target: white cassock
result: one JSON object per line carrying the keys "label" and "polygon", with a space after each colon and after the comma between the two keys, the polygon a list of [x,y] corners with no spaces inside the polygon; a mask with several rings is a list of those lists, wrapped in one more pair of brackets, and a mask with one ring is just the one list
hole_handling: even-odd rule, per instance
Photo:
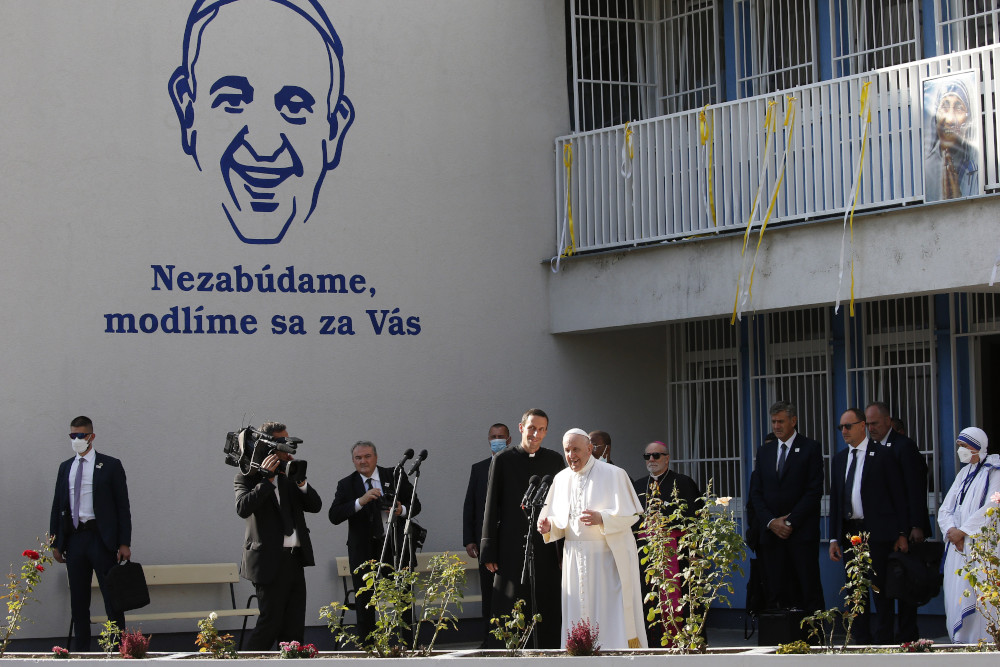
{"label": "white cassock", "polygon": [[[997,504],[990,501],[990,497],[1000,490],[1000,454],[988,456],[978,464],[968,463],[957,475],[938,512],[938,521],[943,537],[949,528],[956,527],[967,534],[962,553],[951,544],[946,542],[946,552],[943,570],[943,585],[947,627],[952,640],[956,643],[976,643],[981,639],[989,640],[985,618],[977,611],[975,591],[963,577],[955,572],[965,564],[975,536],[988,521],[985,513],[988,508]],[[964,596],[964,591],[970,591],[969,597]]]}
{"label": "white cassock", "polygon": [[[603,649],[636,648],[647,646],[640,586],[639,565],[636,542],[630,527],[639,519],[642,509],[628,474],[618,467],[592,457],[579,473],[566,468],[555,476],[539,518],[551,520],[551,532],[544,536],[547,542],[565,537],[562,574],[562,647],[565,648],[567,631],[576,623],[585,619],[599,626],[599,643]],[[604,525],[588,526],[580,523],[583,510],[600,511]]]}

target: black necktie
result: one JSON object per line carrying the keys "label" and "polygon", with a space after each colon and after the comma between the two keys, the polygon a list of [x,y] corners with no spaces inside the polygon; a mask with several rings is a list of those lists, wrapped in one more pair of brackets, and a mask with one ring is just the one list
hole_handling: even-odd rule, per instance
{"label": "black necktie", "polygon": [[845,516],[850,520],[853,516],[853,490],[857,465],[857,449],[853,447],[851,451],[852,459],[848,471],[845,486],[845,492],[844,496],[843,509]]}
{"label": "black necktie", "polygon": [[785,443],[781,443],[781,450],[777,464],[777,475],[780,480],[783,474],[783,470],[786,460],[787,451],[788,445]]}
{"label": "black necktie", "polygon": [[277,477],[277,490],[279,493],[278,501],[284,536],[290,536],[294,531],[294,521],[291,509],[291,494],[288,490],[288,485],[284,484],[284,492],[281,488],[283,483],[284,477]]}

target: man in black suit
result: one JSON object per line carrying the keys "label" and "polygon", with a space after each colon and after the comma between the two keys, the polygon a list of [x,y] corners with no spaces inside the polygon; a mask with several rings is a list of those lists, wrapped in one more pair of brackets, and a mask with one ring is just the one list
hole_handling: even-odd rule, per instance
{"label": "man in black suit", "polygon": [[[900,468],[904,488],[909,519],[908,541],[912,544],[922,543],[931,532],[927,503],[927,492],[928,472],[926,462],[917,445],[913,440],[893,430],[891,414],[888,405],[883,402],[872,402],[866,408],[865,414],[869,438],[876,444],[884,445],[894,456]],[[894,643],[914,641],[920,637],[917,622],[917,605],[898,599],[898,613],[899,633]]]}
{"label": "man in black suit", "polygon": [[[493,455],[472,465],[463,512],[463,541],[469,557],[478,558],[485,508],[490,465],[494,456],[505,449],[511,442],[510,430],[505,424],[496,423],[488,430],[488,441]],[[479,577],[484,624],[484,638],[481,648],[485,648],[489,635],[489,620],[491,616],[493,583],[494,575],[480,562],[479,569]]]}
{"label": "man in black suit", "polygon": [[[235,480],[235,501],[237,514],[246,520],[245,540],[240,573],[254,584],[260,613],[248,645],[249,650],[270,650],[276,642],[303,641],[306,604],[306,587],[303,567],[315,565],[309,530],[305,523],[304,512],[320,512],[322,502],[315,489],[304,480],[297,484],[284,475],[276,472],[281,462],[293,461],[293,457],[285,452],[275,451],[262,460],[261,467],[264,472],[254,470],[247,474],[237,473]],[[276,422],[267,422],[259,428],[263,433],[280,442],[288,436],[287,426]]]}
{"label": "man in black suit", "polygon": [[[869,546],[873,570],[871,578],[875,587],[882,589],[888,556],[894,550],[906,552],[908,548],[909,517],[904,489],[898,464],[886,447],[872,443],[867,436],[864,413],[858,408],[850,408],[840,417],[839,428],[848,447],[837,452],[832,462],[830,504],[830,559],[837,562],[845,558],[840,543],[849,549],[849,537],[864,532],[869,533]],[[877,610],[877,619],[874,637],[876,644],[893,644],[894,605],[880,593],[874,593]],[[871,643],[872,637],[867,601],[866,610],[854,623],[854,637],[859,644]]]}
{"label": "man in black suit", "polygon": [[762,570],[767,609],[800,609],[810,612],[825,609],[819,566],[820,522],[820,503],[823,492],[823,466],[820,444],[797,432],[797,413],[793,404],[779,400],[771,406],[769,411],[773,435],[765,440],[758,450],[749,490],[751,513],[756,518],[759,534],[757,552]]}
{"label": "man in black suit", "polygon": [[[419,500],[414,496],[411,508],[403,504],[409,502],[414,490],[405,473],[401,473],[398,488],[394,488],[394,469],[377,466],[377,449],[370,441],[357,441],[350,450],[356,471],[339,481],[329,513],[329,519],[335,525],[348,521],[348,554],[355,591],[359,591],[364,584],[362,575],[354,572],[363,562],[381,559],[385,534],[390,508],[396,516],[391,544],[396,545],[386,553],[385,562],[391,562],[402,545],[404,521],[408,515],[417,516],[421,510]],[[362,643],[375,628],[375,611],[366,607],[371,596],[355,595],[358,639]]]}
{"label": "man in black suit", "polygon": [[90,651],[90,623],[91,581],[95,571],[104,598],[107,617],[125,630],[124,613],[111,607],[105,585],[105,575],[118,561],[130,559],[131,517],[126,477],[122,464],[118,459],[98,453],[93,449],[94,434],[92,420],[82,415],[71,421],[70,442],[76,455],[60,464],[50,518],[51,548],[55,561],[66,564],[70,587],[72,621],[75,651]]}
{"label": "man in black suit", "polygon": [[[691,518],[700,507],[702,494],[696,483],[691,477],[669,469],[669,449],[665,443],[658,441],[647,444],[643,458],[649,475],[632,480],[643,510],[647,508],[649,500],[658,498],[665,503],[664,511],[668,516],[673,510],[673,495],[676,488],[678,500],[685,503],[684,515]],[[662,615],[657,623],[645,628],[649,647],[663,647],[662,638],[666,628]],[[644,569],[640,566],[640,573],[645,614],[647,618],[655,603],[646,599],[652,588],[646,581]],[[678,562],[676,571],[670,574],[677,575],[686,564]],[[642,547],[644,542],[640,533],[637,546]],[[641,521],[633,525],[633,530],[639,530]],[[674,598],[679,599],[678,593]]]}

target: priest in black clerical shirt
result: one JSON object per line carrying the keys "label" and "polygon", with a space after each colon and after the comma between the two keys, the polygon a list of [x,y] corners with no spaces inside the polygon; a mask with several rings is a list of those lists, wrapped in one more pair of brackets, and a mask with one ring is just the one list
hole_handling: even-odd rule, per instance
{"label": "priest in black clerical shirt", "polygon": [[[492,610],[492,617],[509,614],[518,598],[525,601],[524,611],[527,618],[533,615],[529,585],[521,585],[525,548],[525,537],[529,530],[527,515],[520,505],[532,475],[554,475],[566,466],[560,453],[540,447],[548,428],[548,416],[540,409],[531,409],[524,414],[519,424],[521,443],[515,447],[509,447],[495,456],[490,469],[480,554],[480,561],[486,568],[495,573]],[[534,542],[536,599],[542,620],[537,627],[540,648],[561,648],[561,545],[546,545],[541,535],[531,526],[531,534]],[[491,638],[490,644],[500,648],[499,643]]]}
{"label": "priest in black clerical shirt", "polygon": [[[633,484],[644,510],[648,505],[649,499],[657,497],[668,505],[673,502],[674,489],[677,489],[678,499],[686,504],[685,515],[692,516],[700,505],[702,493],[693,478],[669,469],[669,450],[665,443],[656,441],[647,444],[643,457],[649,475],[633,480]],[[665,645],[660,642],[665,629],[661,621],[646,628],[648,642],[650,647],[659,647]],[[647,618],[653,602],[645,600],[651,588],[646,582],[644,574],[641,572],[643,590],[644,608]],[[683,567],[685,563],[678,563],[678,570]],[[668,515],[672,509],[665,507],[665,511]],[[643,542],[641,536],[638,542],[641,548]],[[636,524],[636,530],[641,522]],[[657,620],[662,621],[658,615]]]}

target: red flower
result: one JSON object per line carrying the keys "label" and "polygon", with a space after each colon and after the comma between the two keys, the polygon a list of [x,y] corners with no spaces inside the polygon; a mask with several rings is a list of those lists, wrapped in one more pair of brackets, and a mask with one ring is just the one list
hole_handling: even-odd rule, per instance
{"label": "red flower", "polygon": [[850,540],[852,545],[856,546],[860,544],[862,542],[862,538],[858,535],[853,535],[855,536],[851,536]]}
{"label": "red flower", "polygon": [[39,564],[35,566],[37,571],[42,572],[44,572],[45,568],[41,565]]}
{"label": "red flower", "polygon": [[28,549],[30,550],[25,550],[22,554],[22,556],[33,560],[37,560],[40,558],[40,554],[36,551]]}

